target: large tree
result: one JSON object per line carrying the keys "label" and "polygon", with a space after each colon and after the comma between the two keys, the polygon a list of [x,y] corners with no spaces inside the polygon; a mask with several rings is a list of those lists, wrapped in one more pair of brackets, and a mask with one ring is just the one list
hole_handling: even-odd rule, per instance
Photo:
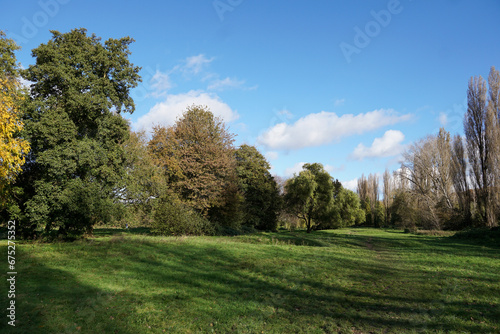
{"label": "large tree", "polygon": [[353,191],[343,188],[340,182],[334,180],[334,187],[333,191],[334,197],[334,201],[331,218],[330,220],[318,226],[318,229],[322,229],[341,228],[364,223],[366,218],[365,212],[361,207],[359,196]]}
{"label": "large tree", "polygon": [[125,207],[128,218],[133,219],[135,223],[141,224],[146,226],[151,224],[153,216],[153,210],[156,200],[166,196],[168,189],[167,181],[159,166],[155,163],[153,158],[148,149],[148,139],[145,132],[131,132],[129,138],[124,142],[123,147],[125,155],[125,171],[124,184],[118,193],[121,202]]}
{"label": "large tree", "polygon": [[4,207],[8,198],[7,191],[10,187],[9,186],[15,179],[25,161],[25,156],[29,151],[29,142],[19,135],[23,127],[22,117],[20,106],[24,98],[24,94],[21,88],[17,62],[16,61],[15,52],[19,48],[13,40],[6,38],[4,33],[0,30],[0,210]]}
{"label": "large tree", "polygon": [[409,182],[410,186],[407,190],[410,195],[405,198],[411,199],[417,213],[418,220],[417,222],[419,226],[424,228],[439,229],[443,228],[451,219],[455,201],[455,195],[453,190],[452,167],[452,156],[450,138],[450,134],[441,128],[439,134],[426,137],[411,145],[403,154],[402,171],[401,176]]}
{"label": "large tree", "polygon": [[470,175],[474,189],[478,212],[484,224],[490,227],[496,225],[496,213],[495,192],[494,187],[496,180],[499,176],[495,173],[498,169],[496,165],[497,140],[496,139],[499,125],[497,120],[498,118],[498,72],[492,67],[490,74],[490,97],[488,101],[486,83],[482,77],[475,77],[470,79],[467,94],[468,104],[468,108],[464,118],[464,130],[467,142],[467,150],[470,167]]}
{"label": "large tree", "polygon": [[500,72],[493,67],[492,67],[489,74],[488,81],[489,90],[486,121],[487,139],[488,145],[491,149],[488,162],[490,173],[490,177],[491,183],[488,189],[490,192],[489,196],[490,206],[489,217],[490,225],[496,225],[500,216]]}
{"label": "large tree", "polygon": [[383,175],[383,203],[384,209],[385,225],[388,226],[391,221],[391,207],[393,202],[394,194],[394,180],[391,173],[386,169]]}
{"label": "large tree", "polygon": [[454,189],[458,203],[458,224],[454,227],[461,227],[470,226],[472,222],[472,217],[471,206],[473,199],[471,195],[469,178],[468,177],[468,166],[467,153],[463,138],[459,135],[456,135],[453,140],[451,154],[451,168],[450,170]]}
{"label": "large tree", "polygon": [[287,208],[305,223],[308,234],[312,231],[315,226],[322,224],[329,224],[333,218],[332,213],[334,202],[334,182],[331,176],[324,168],[322,164],[316,163],[304,165],[302,170],[299,174],[288,180],[285,186],[285,201]]}
{"label": "large tree", "polygon": [[280,198],[278,186],[274,178],[269,172],[270,166],[263,155],[255,148],[255,147],[244,144],[240,146],[235,152],[237,164],[237,171],[239,183],[244,197],[243,210],[243,224],[264,230],[274,230],[277,226],[277,218],[280,205]]}
{"label": "large tree", "polygon": [[378,227],[381,219],[380,220],[377,214],[377,207],[379,199],[379,179],[377,175],[370,173],[366,178],[364,174],[358,179],[357,186],[357,192],[359,196],[361,202],[361,206],[365,212],[366,217],[366,221],[373,226]]}
{"label": "large tree", "polygon": [[213,221],[226,225],[231,225],[231,215],[235,223],[237,221],[238,207],[241,201],[237,182],[236,165],[233,143],[233,137],[222,120],[214,116],[207,107],[193,105],[188,108],[172,127],[159,126],[154,128],[153,136],[148,145],[150,151],[156,162],[163,170],[170,186],[185,203]]}
{"label": "large tree", "polygon": [[22,76],[32,83],[30,98],[25,108],[26,132],[32,144],[32,149],[19,182],[25,193],[20,205],[24,212],[23,227],[28,233],[39,227],[44,227],[47,232],[56,228],[61,234],[78,233],[91,231],[95,222],[111,220],[112,208],[123,185],[125,157],[122,144],[129,135],[128,122],[119,114],[123,112],[133,113],[135,107],[129,91],[141,80],[138,74],[140,69],[129,62],[129,46],[134,40],[130,38],[110,39],[101,44],[101,39],[94,35],[88,36],[85,29],[76,29],[65,34],[53,30],[51,40],[31,51],[37,62],[22,72]]}

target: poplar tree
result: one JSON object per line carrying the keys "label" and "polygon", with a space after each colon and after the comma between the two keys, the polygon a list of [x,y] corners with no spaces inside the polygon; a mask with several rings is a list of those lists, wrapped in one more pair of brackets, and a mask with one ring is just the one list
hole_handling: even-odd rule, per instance
{"label": "poplar tree", "polygon": [[464,130],[467,142],[467,150],[470,168],[470,174],[474,190],[478,213],[484,225],[492,227],[497,225],[496,217],[498,208],[498,204],[496,203],[497,191],[495,188],[498,184],[498,156],[497,158],[498,148],[499,125],[498,118],[499,75],[493,66],[489,76],[490,92],[488,99],[486,81],[481,77],[475,77],[470,79],[467,93],[468,104],[468,108],[464,118]]}

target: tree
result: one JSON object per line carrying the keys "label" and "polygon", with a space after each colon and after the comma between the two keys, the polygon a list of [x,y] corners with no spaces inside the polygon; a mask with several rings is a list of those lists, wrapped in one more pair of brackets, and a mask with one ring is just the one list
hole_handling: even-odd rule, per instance
{"label": "tree", "polygon": [[274,178],[269,172],[270,166],[263,155],[253,146],[244,144],[239,147],[235,153],[237,165],[237,171],[239,183],[244,197],[243,210],[243,224],[263,230],[275,230],[277,227],[277,218],[280,205],[280,198],[278,186]]}
{"label": "tree", "polygon": [[365,223],[367,220],[371,225],[372,223],[371,209],[370,200],[370,195],[369,197],[370,189],[369,184],[367,179],[363,173],[359,179],[358,178],[357,185],[357,193],[360,199],[360,204],[365,214],[365,220],[364,218]]}
{"label": "tree", "polygon": [[233,136],[227,129],[222,120],[214,116],[207,107],[193,105],[189,107],[173,126],[169,127],[158,126],[154,128],[153,136],[148,145],[149,151],[163,171],[168,180],[169,185],[182,201],[212,221],[226,225],[238,224],[238,207],[241,202],[241,195],[239,195],[236,171],[236,162],[233,144]]}
{"label": "tree", "polygon": [[169,190],[167,185],[167,181],[159,166],[156,165],[152,156],[148,150],[148,141],[144,132],[131,132],[129,137],[123,144],[125,160],[124,164],[125,168],[125,174],[122,187],[118,193],[121,203],[123,203],[130,219],[136,222],[146,226],[151,224],[156,199],[165,198]]}
{"label": "tree", "polygon": [[23,128],[20,105],[25,96],[20,86],[18,68],[16,62],[15,51],[21,48],[12,40],[6,38],[4,33],[0,30],[0,209],[6,205],[8,187],[15,179],[16,175],[20,172],[25,160],[25,156],[29,152],[30,146],[28,141],[20,136],[20,132]]}
{"label": "tree", "polygon": [[412,200],[419,226],[429,229],[439,229],[443,228],[444,224],[450,220],[455,201],[453,191],[453,185],[451,171],[451,151],[450,136],[444,129],[440,129],[439,134],[426,137],[411,145],[403,155],[404,159],[402,163],[402,168],[405,172],[400,174],[411,185],[405,190],[411,194],[405,198]]}
{"label": "tree", "polygon": [[493,226],[498,224],[497,220],[500,215],[500,75],[499,71],[492,67],[488,79],[488,83],[489,89],[486,122],[486,136],[488,145],[490,149],[488,164],[490,172],[490,184],[488,188],[489,192],[489,220]]}
{"label": "tree", "polygon": [[289,210],[305,222],[307,233],[311,232],[315,225],[328,224],[332,218],[334,182],[328,172],[324,170],[323,165],[316,163],[303,165],[303,170],[299,174],[288,180],[285,186],[285,202]]}
{"label": "tree", "polygon": [[454,191],[456,195],[458,206],[457,224],[453,228],[458,228],[472,225],[472,215],[471,211],[472,199],[468,174],[468,166],[467,153],[463,138],[459,135],[455,135],[452,143],[451,156],[451,170],[450,170]]}
{"label": "tree", "polygon": [[364,223],[366,218],[364,210],[361,207],[359,196],[354,192],[348,189],[343,188],[338,182],[337,190],[334,201],[334,208],[333,210],[335,218],[332,221],[333,224],[329,228],[341,228],[351,226],[356,224],[358,225]]}
{"label": "tree", "polygon": [[373,226],[378,227],[379,227],[379,220],[377,214],[377,204],[379,201],[379,180],[376,174],[369,174],[367,182],[368,188],[368,196],[370,205],[371,221]]}
{"label": "tree", "polygon": [[394,190],[394,181],[391,174],[387,168],[383,175],[383,203],[384,209],[385,225],[388,226],[391,221],[391,207],[393,202]]}
{"label": "tree", "polygon": [[125,173],[123,143],[129,135],[128,122],[120,116],[121,112],[133,112],[135,107],[129,91],[141,80],[138,74],[140,69],[129,62],[129,44],[133,42],[132,38],[109,39],[102,44],[100,39],[94,35],[87,36],[85,29],[75,29],[68,33],[52,32],[52,39],[32,51],[37,63],[22,71],[22,77],[32,82],[30,97],[26,105],[25,130],[31,142],[32,149],[18,183],[24,189],[24,195],[19,204],[24,214],[23,230],[29,234],[39,227],[44,227],[46,232],[56,229],[63,235],[90,232],[97,222],[106,222],[112,220]]}
{"label": "tree", "polygon": [[[494,121],[488,122],[487,101],[487,93],[486,82],[480,77],[475,77],[470,79],[467,94],[468,108],[464,118],[464,130],[467,142],[467,150],[471,172],[470,173],[471,179],[473,183],[476,201],[479,214],[483,222],[487,226],[494,226],[496,222],[493,203],[492,188],[495,176],[493,172],[492,161],[494,161],[491,156],[496,150],[492,141],[494,131],[493,127],[497,126]],[[493,96],[492,103],[495,103]]]}
{"label": "tree", "polygon": [[363,174],[358,180],[357,188],[357,192],[360,198],[361,202],[361,207],[365,210],[366,220],[370,225],[378,227],[379,221],[376,217],[376,207],[379,197],[379,180],[376,174],[369,174],[367,179]]}

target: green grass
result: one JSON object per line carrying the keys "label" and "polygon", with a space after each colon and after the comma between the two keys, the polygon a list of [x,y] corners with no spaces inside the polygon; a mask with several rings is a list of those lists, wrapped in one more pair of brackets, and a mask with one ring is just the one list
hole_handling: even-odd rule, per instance
{"label": "green grass", "polygon": [[[97,230],[95,238],[76,242],[47,244],[19,243],[17,247],[17,325],[15,329],[9,328],[6,316],[1,317],[0,332],[25,333],[423,333],[500,333],[500,247],[496,244],[430,235],[412,235],[393,230],[351,229],[307,233],[301,232],[262,233],[233,237],[155,237],[142,234],[148,230],[104,230]],[[2,310],[7,307],[7,293],[1,293]],[[7,254],[6,241],[1,241],[1,254]]]}

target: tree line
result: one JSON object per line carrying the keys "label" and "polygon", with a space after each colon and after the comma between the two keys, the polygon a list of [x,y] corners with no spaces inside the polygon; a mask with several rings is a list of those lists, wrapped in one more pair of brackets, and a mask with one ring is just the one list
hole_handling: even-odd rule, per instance
{"label": "tree line", "polygon": [[400,168],[392,173],[387,170],[383,175],[383,201],[379,200],[379,179],[377,175],[362,176],[358,181],[358,192],[368,222],[374,226],[393,225],[413,229],[439,229],[456,230],[474,227],[498,227],[500,213],[500,73],[492,66],[487,81],[480,77],[474,77],[469,80],[467,92],[467,110],[463,118],[464,136],[457,135],[453,136],[442,127],[436,135],[429,135],[411,144],[404,152]]}
{"label": "tree line", "polygon": [[[94,34],[88,35],[86,29],[75,29],[67,33],[52,31],[52,39],[31,51],[36,63],[23,70],[16,63],[15,52],[18,48],[15,42],[0,33],[0,67],[2,129],[0,152],[0,188],[2,192],[1,213],[3,220],[14,219],[18,221],[18,234],[28,238],[43,236],[71,239],[92,231],[97,224],[120,224],[128,222],[151,227],[154,232],[167,235],[232,234],[244,230],[276,230],[279,220],[286,220],[298,225],[304,225],[308,230],[340,227],[359,223],[363,218],[358,195],[345,189],[325,171],[321,164],[306,164],[303,171],[287,181],[271,176],[269,163],[255,147],[248,145],[234,146],[234,136],[223,121],[213,115],[207,107],[192,105],[170,126],[154,126],[151,138],[142,132],[133,132],[122,114],[135,112],[135,104],[129,93],[141,80],[139,74],[140,68],[129,61],[131,37],[103,41]],[[30,83],[29,89],[20,84],[22,78]]]}
{"label": "tree line", "polygon": [[[305,164],[300,172],[287,180],[271,175],[269,163],[255,147],[248,145],[234,146],[234,136],[223,121],[214,116],[206,106],[189,105],[172,126],[154,126],[152,136],[133,131],[121,114],[134,112],[135,104],[129,93],[141,80],[138,67],[129,61],[131,37],[104,40],[82,29],[75,29],[67,33],[52,31],[52,39],[31,51],[36,63],[22,70],[16,62],[15,52],[20,48],[0,31],[0,195],[0,214],[4,220],[17,219],[19,235],[32,238],[41,235],[71,239],[92,231],[97,224],[123,224],[127,222],[150,227],[158,234],[229,234],[247,230],[276,230],[279,225],[306,227],[307,231],[344,227],[364,223],[374,226],[398,226],[411,228],[456,229],[472,226],[497,226],[499,216],[499,168],[500,152],[499,73],[492,67],[487,86],[482,78],[471,78],[468,90],[468,109],[464,119],[465,136],[452,138],[444,129],[411,145],[405,153],[400,169],[392,173],[385,171],[381,186],[377,175],[359,178],[357,192],[346,189],[318,163]],[[22,78],[30,83],[29,89],[20,84]],[[384,197],[380,200],[379,191],[382,186]]]}

